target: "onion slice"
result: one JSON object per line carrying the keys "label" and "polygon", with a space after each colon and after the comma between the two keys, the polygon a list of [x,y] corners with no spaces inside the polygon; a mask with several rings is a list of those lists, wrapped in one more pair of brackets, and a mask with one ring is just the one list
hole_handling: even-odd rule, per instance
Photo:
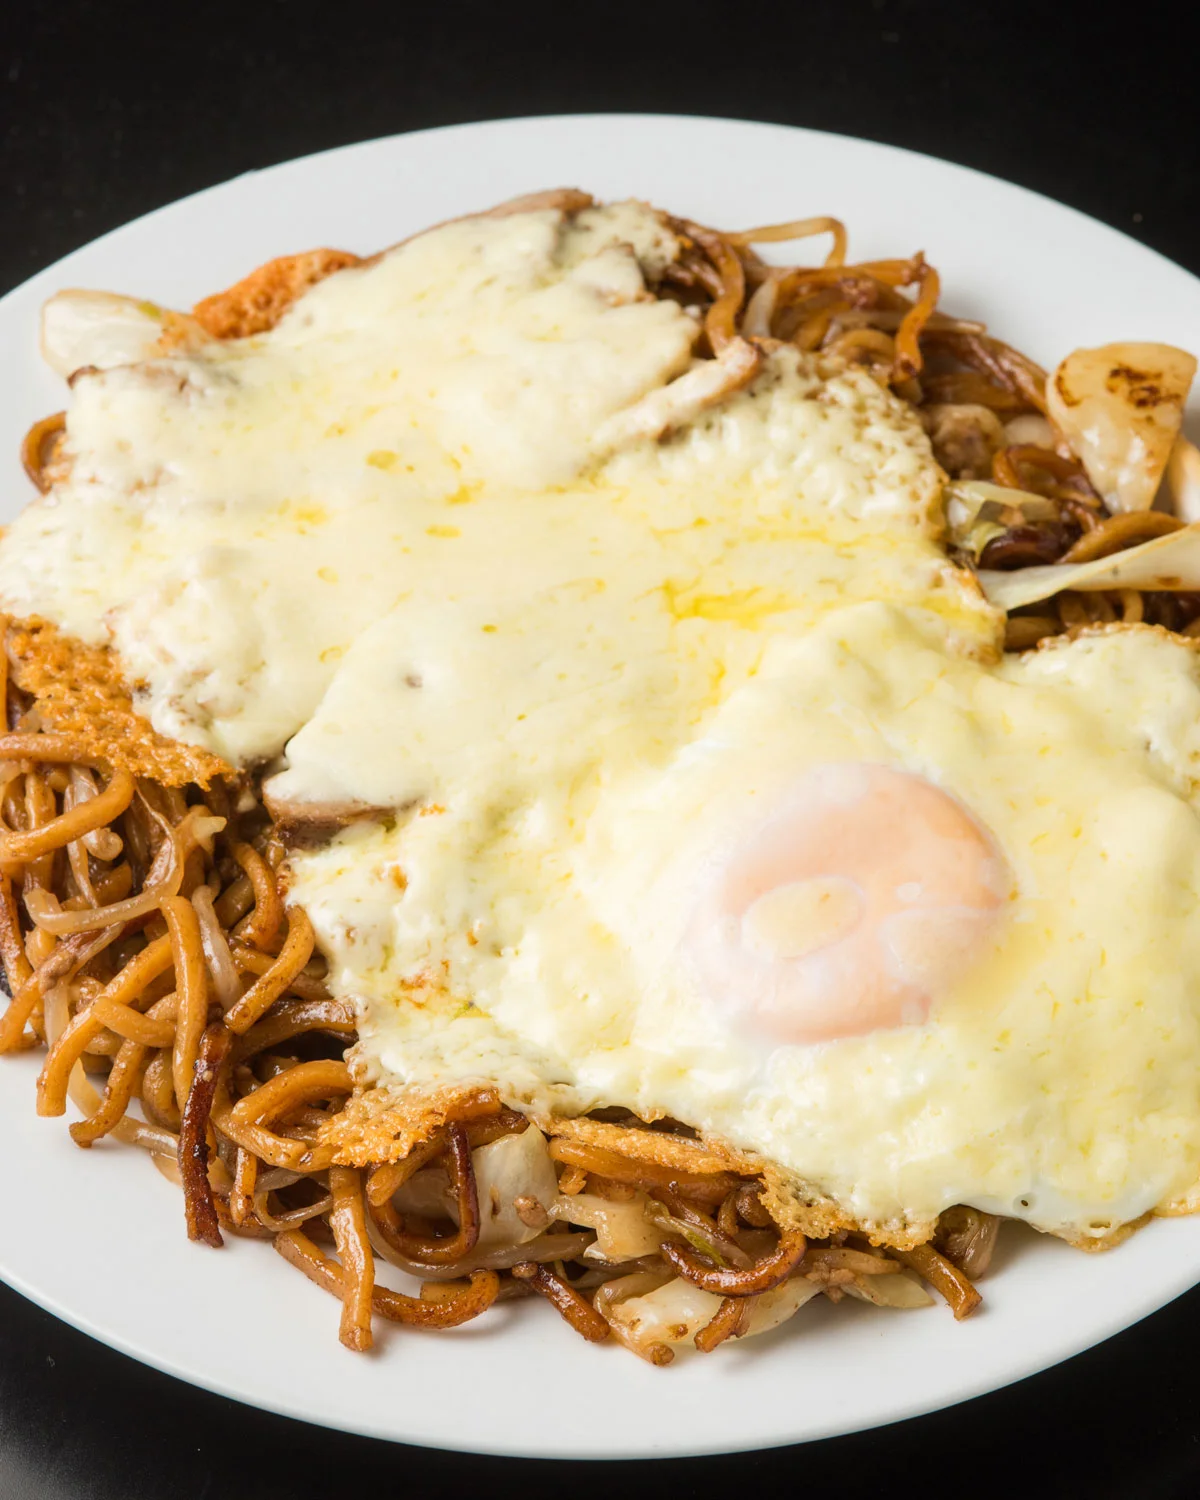
{"label": "onion slice", "polygon": [[1004,572],[980,569],[977,578],[988,600],[1001,609],[1010,610],[1051,598],[1062,591],[1098,591],[1123,588],[1170,591],[1200,591],[1200,524],[1193,524],[1120,552],[1079,564],[1054,564]]}
{"label": "onion slice", "polygon": [[1166,478],[1175,514],[1187,524],[1200,523],[1200,449],[1193,443],[1181,435],[1175,442],[1167,467]]}
{"label": "onion slice", "polygon": [[1198,363],[1191,354],[1169,345],[1154,343],[1114,343],[1099,348],[1074,350],[1060,364],[1046,384],[1047,414],[1082,462],[1090,480],[1112,513],[1150,509],[1181,425],[1184,406]]}
{"label": "onion slice", "polygon": [[81,369],[101,370],[138,363],[166,353],[169,342],[184,350],[195,348],[208,339],[206,333],[193,318],[159,308],[151,303],[119,294],[67,288],[50,297],[42,309],[40,346],[45,360],[55,372],[66,378]]}
{"label": "onion slice", "polygon": [[945,511],[950,542],[978,558],[989,541],[1012,525],[1058,518],[1058,508],[1053,501],[1031,492],[1004,487],[988,481],[954,481],[944,488]]}
{"label": "onion slice", "polygon": [[212,993],[225,1012],[241,997],[243,986],[241,974],[233,959],[228,942],[214,911],[212,890],[206,885],[200,885],[193,894],[191,900],[199,922],[202,947],[212,983]]}

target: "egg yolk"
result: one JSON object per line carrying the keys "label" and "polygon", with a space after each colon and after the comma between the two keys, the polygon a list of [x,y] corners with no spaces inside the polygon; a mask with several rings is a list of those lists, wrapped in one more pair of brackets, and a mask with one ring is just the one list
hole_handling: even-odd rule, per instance
{"label": "egg yolk", "polygon": [[683,948],[703,989],[722,1009],[735,1012],[749,1030],[774,1043],[812,1043],[925,1021],[933,1003],[971,960],[997,917],[1009,882],[1006,869],[987,832],[955,800],[920,776],[881,765],[861,763],[819,766],[792,785],[773,813],[720,859],[694,914]]}

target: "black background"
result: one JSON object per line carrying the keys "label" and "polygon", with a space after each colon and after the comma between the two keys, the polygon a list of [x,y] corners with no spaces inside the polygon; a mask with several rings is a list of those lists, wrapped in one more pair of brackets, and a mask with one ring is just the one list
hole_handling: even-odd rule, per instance
{"label": "black background", "polygon": [[[335,145],[424,126],[511,115],[618,110],[717,114],[812,126],[891,142],[962,162],[1040,190],[1111,223],[1200,272],[1200,96],[1194,71],[1200,20],[1168,24],[1163,6],[1033,6],[881,0],[739,4],[547,4],[357,3],[137,4],[0,2],[0,292],[108,229],[161,204],[244,171]],[[351,1438],[254,1412],[180,1384],[106,1350],[0,1287],[0,1500],[136,1500],[450,1493],[500,1484],[575,1494],[620,1486],[684,1496],[764,1490],[793,1493],[1174,1497],[1200,1494],[1200,1289],[1100,1348],[1005,1392],[893,1428],[777,1453],[637,1466],[530,1464],[443,1455]],[[22,1204],[0,1204],[0,1234],[38,1232]],[[446,1400],[460,1404],[466,1433],[476,1400],[469,1373]],[[212,1309],[229,1320],[231,1351],[247,1329],[244,1309]],[[549,1377],[543,1386],[547,1423],[562,1399]],[[89,1225],[80,1225],[81,1274]]]}

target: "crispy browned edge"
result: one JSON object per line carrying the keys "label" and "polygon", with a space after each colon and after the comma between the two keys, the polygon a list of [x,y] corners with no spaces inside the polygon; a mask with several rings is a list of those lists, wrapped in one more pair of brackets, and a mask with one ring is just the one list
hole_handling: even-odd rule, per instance
{"label": "crispy browned edge", "polygon": [[33,618],[12,622],[7,638],[13,682],[35,699],[42,727],[67,736],[80,747],[80,759],[96,758],[134,775],[178,788],[193,783],[206,788],[215,778],[233,775],[231,766],[206,750],[160,735],[135,707],[133,693],[112,647],[87,645],[42,620]]}
{"label": "crispy browned edge", "polygon": [[200,301],[193,309],[193,316],[211,337],[221,339],[246,337],[269,331],[292,304],[308,290],[333,273],[359,263],[359,257],[350,252],[330,249],[320,249],[277,258],[261,266],[230,288]]}

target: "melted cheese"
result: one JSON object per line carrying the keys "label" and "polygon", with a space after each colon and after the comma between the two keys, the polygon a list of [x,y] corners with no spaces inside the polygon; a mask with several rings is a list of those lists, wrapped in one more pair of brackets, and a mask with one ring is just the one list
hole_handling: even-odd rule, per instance
{"label": "melted cheese", "polygon": [[[679,247],[656,214],[633,203],[565,219],[554,211],[449,224],[319,285],[270,334],[89,374],[76,382],[66,434],[70,473],[0,540],[0,597],[11,612],[40,614],[89,641],[114,641],[157,728],[245,763],[269,761],[271,794],[296,804],[354,800],[392,812],[294,860],[294,892],[312,914],[337,992],[360,1007],[363,1064],[376,1076],[423,1084],[484,1077],[517,1103],[567,1111],[614,1103],[674,1115],[769,1156],[868,1224],[914,1227],[959,1201],[1021,1215],[1046,1228],[1086,1237],[1190,1188],[1200,1167],[1199,1024],[1190,976],[1200,969],[1200,829],[1195,812],[1200,694],[1191,650],[1151,630],[1123,630],[1001,662],[999,617],[941,550],[940,475],[915,415],[860,370],[831,371],[787,348],[767,355],[757,376],[651,440],[636,415],[697,371],[697,320],[651,288]],[[1008,874],[1000,919],[976,922],[960,973],[896,1026],[807,1045],[768,1045],[709,995],[683,949],[707,877],[750,828],[814,767],[867,763],[924,778],[958,806]],[[833,869],[755,905],[746,938],[763,962],[792,962],[862,924],[861,896]]]}
{"label": "melted cheese", "polygon": [[[1194,977],[1200,970],[1199,674],[1192,649],[1148,628],[1096,636],[992,668],[947,651],[938,622],[891,605],[866,604],[830,615],[802,638],[773,640],[754,680],[729,696],[700,734],[661,760],[610,778],[603,755],[591,780],[546,780],[519,803],[484,809],[455,786],[445,803],[385,829],[355,830],[301,861],[297,889],[333,957],[336,985],[366,1000],[363,1054],[381,1074],[428,1083],[473,1075],[498,1080],[510,1100],[567,1113],[616,1102],[652,1115],[663,1111],[771,1158],[866,1222],[886,1231],[927,1227],[943,1208],[963,1201],[1075,1237],[1100,1236],[1187,1188],[1200,1166],[1200,1016]],[[1001,920],[926,1021],[812,1046],[765,1046],[712,1001],[685,959],[687,928],[711,871],[810,766],[863,763],[892,765],[935,782],[991,832],[1010,872]]]}
{"label": "melted cheese", "polygon": [[[879,594],[926,600],[987,639],[994,617],[950,571],[937,545],[939,476],[912,414],[859,372],[823,381],[808,363],[781,355],[752,387],[662,445],[642,440],[613,455],[601,440],[607,425],[692,365],[696,320],[646,289],[678,247],[655,213],[628,203],[565,220],[556,211],[453,223],[317,286],[267,336],[204,346],[189,356],[101,370],[77,381],[66,427],[70,477],[18,519],[0,549],[0,595],[14,612],[41,614],[88,641],[114,640],[158,729],[241,762],[270,759],[316,714],[319,722],[292,751],[287,796],[397,801],[422,793],[428,779],[397,764],[395,723],[430,716],[424,754],[445,755],[466,710],[478,735],[519,719],[526,690],[556,699],[558,733],[585,733],[598,683],[629,713],[678,683],[664,717],[686,733],[728,670],[750,671],[763,629],[792,629],[841,598]],[[407,685],[414,674],[431,685],[417,700]]]}

